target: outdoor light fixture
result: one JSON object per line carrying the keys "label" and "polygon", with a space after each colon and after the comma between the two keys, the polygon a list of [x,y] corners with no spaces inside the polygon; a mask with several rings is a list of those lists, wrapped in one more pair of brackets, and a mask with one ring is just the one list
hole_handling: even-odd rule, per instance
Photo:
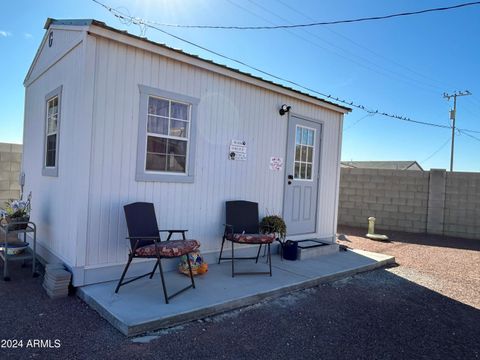
{"label": "outdoor light fixture", "polygon": [[286,114],[286,113],[290,111],[291,107],[292,106],[288,106],[285,104],[283,104],[280,109],[279,112],[280,115],[282,116]]}

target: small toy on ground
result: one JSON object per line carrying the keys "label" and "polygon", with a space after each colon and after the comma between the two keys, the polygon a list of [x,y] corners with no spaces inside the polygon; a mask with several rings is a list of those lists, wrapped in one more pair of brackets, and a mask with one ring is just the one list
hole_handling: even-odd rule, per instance
{"label": "small toy on ground", "polygon": [[[204,274],[208,271],[208,264],[204,260],[202,256],[198,250],[189,254],[192,271],[193,276]],[[181,261],[178,267],[179,272],[185,275],[189,276],[189,268],[187,260],[187,255],[180,257]]]}

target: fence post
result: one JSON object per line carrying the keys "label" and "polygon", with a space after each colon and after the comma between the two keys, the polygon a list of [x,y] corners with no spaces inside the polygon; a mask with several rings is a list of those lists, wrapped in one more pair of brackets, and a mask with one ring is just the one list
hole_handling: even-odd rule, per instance
{"label": "fence post", "polygon": [[430,169],[429,188],[429,193],[427,215],[427,233],[436,234],[442,234],[443,236],[444,230],[445,197],[446,185],[446,169]]}

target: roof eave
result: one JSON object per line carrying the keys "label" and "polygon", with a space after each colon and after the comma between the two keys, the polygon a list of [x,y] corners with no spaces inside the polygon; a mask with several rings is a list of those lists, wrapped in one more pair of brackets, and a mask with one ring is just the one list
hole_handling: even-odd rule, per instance
{"label": "roof eave", "polygon": [[47,19],[43,29],[48,30],[51,25],[77,26],[89,26],[93,24],[102,24],[106,26],[106,24],[102,22],[92,19],[61,19],[47,18]]}
{"label": "roof eave", "polygon": [[106,30],[124,35],[159,47],[203,62],[221,68],[240,74],[244,76],[258,80],[266,84],[274,85],[274,86],[314,100],[320,103],[331,110],[344,114],[351,112],[351,108],[344,106],[338,104],[288,86],[283,85],[243,71],[206,59],[200,57],[171,47],[164,44],[158,43],[143,37],[136,36],[125,31],[114,28],[107,25],[103,22],[93,19],[74,19],[66,20],[47,18],[44,28],[47,29],[53,25],[76,26],[88,26],[92,30],[95,26]]}

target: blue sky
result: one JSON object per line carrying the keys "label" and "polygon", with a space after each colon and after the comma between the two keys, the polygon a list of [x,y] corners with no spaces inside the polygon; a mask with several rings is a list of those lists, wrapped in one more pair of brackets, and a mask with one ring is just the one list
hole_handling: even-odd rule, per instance
{"label": "blue sky", "polygon": [[[375,22],[327,26],[293,30],[241,31],[182,29],[164,29],[184,38],[272,73],[295,81],[311,88],[365,105],[370,108],[406,116],[417,120],[449,125],[450,104],[442,96],[443,92],[469,89],[474,95],[458,99],[457,126],[480,131],[480,12],[480,6]],[[107,4],[136,16],[165,23],[232,25],[265,25],[324,21],[380,15],[457,4],[464,1],[381,1],[327,0],[323,1],[247,0],[103,0]],[[139,26],[123,24],[91,0],[57,1],[18,0],[13,2],[2,1],[0,15],[0,72],[2,83],[0,90],[0,142],[21,143],[24,100],[23,80],[44,33],[43,26],[47,17],[60,18],[94,18],[135,34],[140,34]],[[368,116],[360,110],[355,110],[345,118],[342,160],[416,160],[426,168],[449,168],[450,130],[410,124],[381,116]],[[460,133],[456,138],[455,170],[480,171],[480,142]],[[251,71],[148,28],[146,37],[243,70]]]}

